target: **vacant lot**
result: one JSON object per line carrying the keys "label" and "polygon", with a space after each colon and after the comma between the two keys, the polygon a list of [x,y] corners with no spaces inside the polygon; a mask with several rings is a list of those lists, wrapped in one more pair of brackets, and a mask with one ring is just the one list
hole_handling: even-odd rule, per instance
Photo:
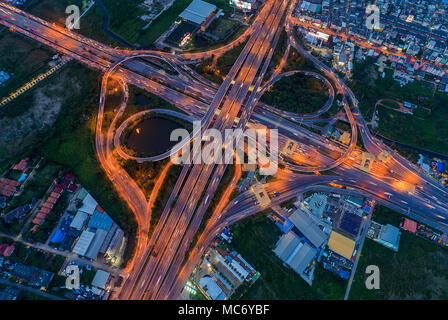
{"label": "vacant lot", "polygon": [[[415,235],[402,231],[399,252],[397,253],[371,240],[367,239],[364,246],[350,294],[350,299],[448,299],[448,250]],[[366,290],[365,285],[366,276],[365,271],[368,265],[378,265],[380,272],[380,290]],[[401,215],[384,207],[380,207],[379,211],[374,213],[373,219],[381,223],[389,223],[397,226],[403,219]]]}
{"label": "vacant lot", "polygon": [[46,71],[49,69],[48,62],[51,61],[52,52],[36,42],[18,34],[6,30],[0,33],[0,71],[5,71],[12,77],[0,87],[0,99],[8,95],[13,91],[32,79],[36,75]]}
{"label": "vacant lot", "polygon": [[214,20],[207,30],[207,32],[208,32],[216,36],[221,40],[228,36],[229,32],[236,29],[240,24],[238,21],[222,17],[222,18]]}
{"label": "vacant lot", "polygon": [[[76,5],[80,8],[81,13],[85,10],[84,1],[78,0],[43,0],[41,1],[33,2],[26,11],[45,20],[53,22],[61,26],[65,26],[67,15],[65,12],[66,7],[70,5]],[[109,45],[119,45],[119,43],[104,32],[102,28],[103,14],[96,3],[80,20],[80,29],[74,31],[88,37]],[[123,3],[128,3],[128,1],[123,1]]]}
{"label": "vacant lot", "polygon": [[[75,63],[70,63],[60,70],[56,72],[48,78],[42,81],[35,87],[25,93],[3,107],[0,114],[0,162],[18,156],[28,148],[32,148],[34,143],[40,139],[39,135],[45,132],[54,125],[60,113],[63,108],[71,108],[73,104],[79,103],[71,99],[85,90],[80,81],[76,81],[83,71],[80,70]],[[66,95],[68,91],[72,95]]]}
{"label": "vacant lot", "polygon": [[436,152],[448,154],[448,127],[445,125],[448,120],[448,109],[444,106],[448,105],[448,95],[440,92],[434,92],[422,83],[414,82],[402,87],[397,82],[392,79],[392,74],[390,70],[386,70],[386,76],[383,78],[378,76],[378,72],[369,59],[361,64],[355,64],[352,86],[355,94],[360,102],[359,105],[362,113],[366,119],[370,120],[376,102],[380,99],[394,99],[400,101],[407,101],[420,106],[415,110],[414,115],[404,114],[383,108],[378,108],[379,117],[378,126],[375,130],[382,135],[390,139]]}

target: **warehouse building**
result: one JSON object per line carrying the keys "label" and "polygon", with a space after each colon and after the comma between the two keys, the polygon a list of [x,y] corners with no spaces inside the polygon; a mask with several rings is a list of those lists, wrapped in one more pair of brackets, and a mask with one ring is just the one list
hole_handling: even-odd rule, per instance
{"label": "warehouse building", "polygon": [[318,248],[323,246],[328,238],[326,234],[322,231],[313,219],[307,214],[303,212],[299,209],[292,214],[288,219],[292,222],[299,232],[301,234],[307,239],[309,240],[314,247]]}
{"label": "warehouse building", "polygon": [[97,270],[97,271],[92,282],[92,286],[94,286],[100,289],[106,289],[106,287],[109,281],[110,277],[110,273],[102,270]]}
{"label": "warehouse building", "polygon": [[415,221],[405,218],[404,222],[401,225],[401,227],[405,230],[414,234],[416,233],[417,229],[417,223]]}
{"label": "warehouse building", "polygon": [[91,215],[93,214],[98,204],[96,200],[84,189],[82,189],[78,195],[78,199],[83,201],[82,202],[82,206],[78,210],[88,214]]}
{"label": "warehouse building", "polygon": [[85,224],[88,219],[89,215],[85,212],[78,210],[77,214],[75,216],[70,225],[70,227],[78,231],[81,231]]}
{"label": "warehouse building", "polygon": [[99,206],[97,202],[85,189],[81,189],[77,197],[78,200],[82,201],[82,204],[70,225],[70,231],[76,235],[81,234],[72,251],[80,256],[94,260],[100,255],[104,258],[106,262],[116,265],[121,262],[121,258],[124,252],[126,242],[124,233],[106,212]]}
{"label": "warehouse building", "polygon": [[380,234],[378,239],[376,239],[376,241],[384,246],[393,250],[396,252],[398,252],[401,233],[398,228],[392,225],[388,224],[381,228]]}
{"label": "warehouse building", "polygon": [[202,30],[205,30],[214,18],[217,7],[214,5],[201,0],[193,0],[191,3],[179,16],[182,20],[195,24],[201,27]]}
{"label": "warehouse building", "polygon": [[311,286],[314,275],[314,262],[318,252],[316,248],[314,248],[307,243],[301,240],[293,231],[289,231],[280,238],[276,245],[274,252],[283,262],[289,266],[296,272]]}
{"label": "warehouse building", "polygon": [[401,234],[400,230],[396,227],[390,224],[384,225],[378,223],[372,220],[368,230],[367,236],[371,239],[375,241],[388,248],[398,252]]}
{"label": "warehouse building", "polygon": [[215,300],[224,300],[227,298],[221,289],[216,282],[211,276],[207,275],[206,275],[200,279],[199,282],[200,287],[210,299]]}

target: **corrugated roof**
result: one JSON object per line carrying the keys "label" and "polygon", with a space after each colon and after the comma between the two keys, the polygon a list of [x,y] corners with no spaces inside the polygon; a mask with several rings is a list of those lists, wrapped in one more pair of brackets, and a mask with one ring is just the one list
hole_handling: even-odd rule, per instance
{"label": "corrugated roof", "polygon": [[380,238],[383,241],[392,244],[394,247],[398,247],[400,238],[400,232],[398,228],[392,225],[388,224],[389,225],[386,225],[381,233]]}
{"label": "corrugated roof", "polygon": [[301,243],[301,246],[298,246],[293,254],[293,256],[290,260],[288,264],[298,273],[300,274],[304,272],[307,266],[313,262],[314,258],[317,254],[317,249],[313,248],[306,243]]}
{"label": "corrugated roof", "polygon": [[215,9],[216,11],[216,6],[212,4],[205,2],[201,0],[193,0],[192,3],[178,16],[180,17],[187,20],[198,24],[202,24],[210,15]]}
{"label": "corrugated roof", "polygon": [[85,255],[87,258],[94,259],[98,256],[99,251],[106,237],[107,233],[107,231],[100,229],[99,229],[95,232],[95,236],[88,249]]}
{"label": "corrugated roof", "polygon": [[94,278],[92,282],[92,286],[95,286],[99,288],[104,289],[106,285],[110,275],[110,273],[102,270],[98,270],[96,273]]}
{"label": "corrugated roof", "polygon": [[217,284],[215,280],[208,275],[203,276],[199,281],[200,286],[205,290],[212,300],[224,300],[225,296],[221,289]]}
{"label": "corrugated roof", "polygon": [[416,232],[417,228],[417,223],[415,221],[405,218],[403,225],[403,228],[408,231],[414,233]]}
{"label": "corrugated roof", "polygon": [[88,214],[85,212],[78,210],[78,211],[70,225],[70,227],[71,227],[79,231],[81,230],[85,223],[88,217]]}
{"label": "corrugated roof", "polygon": [[87,190],[83,188],[82,188],[78,194],[77,199],[84,200],[85,198],[88,194]]}
{"label": "corrugated roof", "polygon": [[88,230],[85,230],[81,235],[78,240],[72,252],[73,252],[82,256],[84,256],[86,253],[95,236],[95,233]]}
{"label": "corrugated roof", "polygon": [[85,212],[91,215],[94,213],[95,209],[98,204],[96,200],[89,194],[86,194],[88,195],[84,198],[82,206],[78,209]]}
{"label": "corrugated roof", "polygon": [[109,231],[113,223],[113,221],[107,214],[106,212],[102,213],[96,210],[95,210],[88,224],[89,227]]}
{"label": "corrugated roof", "polygon": [[108,232],[106,237],[99,251],[101,253],[105,253],[110,244],[112,239],[116,232],[118,228],[118,226],[114,223]]}
{"label": "corrugated roof", "polygon": [[323,245],[327,238],[326,234],[322,231],[319,227],[309,215],[299,210],[297,210],[288,218],[306,238],[316,247],[320,247]]}
{"label": "corrugated roof", "polygon": [[304,272],[308,265],[312,263],[317,254],[317,250],[305,242],[301,242],[299,238],[293,231],[289,231],[288,233],[284,234],[280,240],[278,241],[277,246],[274,251],[279,257],[283,261],[291,267],[295,271],[302,276],[303,271]]}
{"label": "corrugated roof", "polygon": [[291,254],[300,242],[299,238],[291,231],[286,234],[282,236],[278,242],[276,247],[274,250],[274,252],[281,260],[286,261]]}

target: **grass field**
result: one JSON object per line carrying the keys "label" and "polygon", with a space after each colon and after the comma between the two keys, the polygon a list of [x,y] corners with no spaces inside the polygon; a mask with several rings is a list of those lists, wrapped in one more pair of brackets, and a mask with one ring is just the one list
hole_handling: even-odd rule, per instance
{"label": "grass field", "polygon": [[[448,95],[440,92],[435,92],[420,82],[414,82],[402,87],[397,82],[392,79],[392,72],[388,69],[384,78],[380,77],[376,69],[369,59],[364,62],[355,64],[352,85],[353,90],[359,101],[359,107],[365,119],[371,119],[374,106],[378,99],[394,99],[400,101],[407,101],[420,106],[414,111],[414,115],[404,114],[383,108],[378,108],[379,118],[379,125],[375,130],[382,135],[390,139],[422,148],[439,153],[448,154],[448,128],[445,124],[448,120],[448,109],[443,106],[448,105]],[[427,107],[430,111],[426,110]]]}
{"label": "grass field", "polygon": [[[362,251],[361,256],[350,294],[350,299],[364,299],[368,300],[377,299],[448,299],[448,250],[415,235],[402,231],[399,250],[397,253],[367,238]],[[383,224],[389,223],[396,226],[404,219],[400,214],[384,207],[376,207],[374,211],[373,220]],[[380,290],[368,290],[365,286],[366,275],[365,270],[368,265],[378,265],[380,272]]]}
{"label": "grass field", "polygon": [[219,73],[219,74],[224,76],[227,75],[230,70],[238,57],[241,53],[247,42],[246,40],[245,42],[241,43],[225,53],[217,59],[216,68],[218,69]]}
{"label": "grass field", "polygon": [[261,100],[266,103],[286,111],[297,113],[310,113],[319,109],[325,104],[328,99],[328,90],[321,81],[313,77],[306,76],[300,73],[287,77],[286,77],[275,83],[273,87],[263,95]]}
{"label": "grass field", "polygon": [[[17,146],[23,149],[16,151],[25,154],[38,154],[55,164],[61,166],[65,170],[73,172],[80,182],[104,208],[125,232],[129,238],[126,257],[132,253],[134,242],[133,236],[136,226],[133,214],[126,204],[118,195],[110,182],[106,177],[98,162],[94,146],[94,137],[99,95],[99,74],[79,64],[72,62],[65,67],[63,79],[55,77],[50,79],[47,85],[51,87],[53,81],[61,81],[65,92],[70,92],[70,96],[57,91],[60,105],[60,112],[56,116],[56,120],[52,126],[34,133],[35,143],[30,146]],[[23,197],[29,198],[32,196],[24,193]],[[45,182],[46,188],[50,185]]]}
{"label": "grass field", "polygon": [[228,32],[237,27],[241,24],[237,21],[223,17],[222,18],[214,20],[207,30],[206,31],[216,36],[220,39],[222,39],[226,37],[228,33]]}
{"label": "grass field", "polygon": [[372,220],[379,223],[384,225],[389,224],[393,225],[398,227],[399,225],[403,220],[403,216],[397,213],[386,207],[380,205],[376,205],[372,216]]}
{"label": "grass field", "polygon": [[0,71],[6,71],[11,77],[10,79],[0,86],[0,98],[7,96],[13,91],[17,89],[29,81],[35,76],[49,69],[48,62],[51,60],[53,53],[45,47],[36,42],[15,33],[7,31],[0,32]]}
{"label": "grass field", "polygon": [[251,300],[256,299],[267,300],[284,299],[288,300],[305,299],[342,299],[345,293],[346,281],[342,280],[332,273],[318,266],[315,272],[315,276],[312,288],[296,273],[283,265],[280,259],[276,256],[272,250],[281,234],[281,231],[266,217],[262,213],[243,220],[232,227],[233,233],[232,247],[244,257],[255,269],[261,273],[261,277],[251,286],[241,298]]}
{"label": "grass field", "polygon": [[163,184],[153,205],[151,217],[150,235],[152,233],[160,218],[167,202],[176,183],[182,169],[181,166],[173,165],[168,171]]}

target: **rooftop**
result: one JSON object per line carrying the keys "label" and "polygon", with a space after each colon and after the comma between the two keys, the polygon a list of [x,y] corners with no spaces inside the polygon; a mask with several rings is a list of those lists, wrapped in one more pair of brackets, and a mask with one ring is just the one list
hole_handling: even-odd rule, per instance
{"label": "rooftop", "polygon": [[351,259],[354,249],[355,245],[355,241],[352,240],[335,231],[332,231],[328,244],[329,248],[335,252],[347,258],[347,259]]}
{"label": "rooftop", "polygon": [[96,273],[94,278],[92,282],[92,286],[95,286],[99,288],[104,289],[106,285],[110,275],[110,273],[102,270],[98,270]]}
{"label": "rooftop", "polygon": [[320,247],[326,242],[327,236],[319,227],[309,215],[303,212],[299,209],[292,214],[289,219],[306,238],[316,247]]}
{"label": "rooftop", "polygon": [[186,20],[193,22],[197,24],[201,24],[216,10],[216,6],[201,0],[192,0],[191,4],[178,16]]}

